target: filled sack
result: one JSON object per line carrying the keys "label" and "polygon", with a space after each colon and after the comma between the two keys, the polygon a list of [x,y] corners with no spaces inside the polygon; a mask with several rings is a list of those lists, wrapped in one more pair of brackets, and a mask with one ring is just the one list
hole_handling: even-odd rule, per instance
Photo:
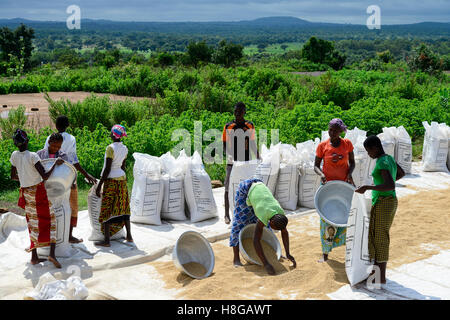
{"label": "filled sack", "polygon": [[298,196],[298,184],[300,164],[300,159],[297,154],[296,148],[288,144],[282,144],[280,147],[280,164],[275,192],[275,198],[280,204],[282,208],[293,211],[297,208]]}
{"label": "filled sack", "polygon": [[185,165],[182,165],[189,159],[185,155],[180,153],[179,157],[176,159],[168,152],[160,157],[162,164],[162,179],[164,187],[161,211],[161,218],[167,220],[172,220],[181,221],[187,219],[185,212],[185,196],[184,191]]}
{"label": "filled sack", "polygon": [[188,163],[184,180],[185,196],[191,222],[198,222],[218,216],[216,203],[212,191],[211,180],[204,167],[200,154],[196,150]]}
{"label": "filled sack", "polygon": [[315,156],[317,147],[320,142],[317,137],[314,141],[310,140],[296,145],[297,155],[299,158],[300,163],[299,167],[298,188],[298,206],[302,207],[311,208],[315,208],[314,200],[314,196],[321,183],[320,176],[315,173],[314,168]]}
{"label": "filled sack", "polygon": [[130,221],[138,223],[157,225],[161,225],[161,211],[164,194],[164,183],[161,176],[162,165],[160,158],[149,155],[140,153],[133,153],[133,157],[135,158],[135,163],[133,169],[134,180],[132,190],[130,205],[131,214]]}
{"label": "filled sack", "polygon": [[425,128],[425,134],[423,146],[423,152],[422,156],[423,162],[423,171],[437,171],[448,172],[447,164],[446,164],[448,156],[449,148],[449,144],[448,129],[445,123],[440,124],[436,122],[432,122],[430,126],[426,120],[423,124]]}
{"label": "filled sack", "polygon": [[240,183],[245,180],[252,178],[255,174],[259,163],[256,159],[251,161],[234,161],[232,169],[230,174],[229,181],[228,197],[229,201],[229,209],[233,216],[235,205],[234,201],[235,201],[236,192],[238,188]]}
{"label": "filled sack", "polygon": [[369,212],[366,207],[366,201],[363,194],[354,193],[352,201],[346,234],[346,244],[345,269],[350,285],[352,286],[366,279],[371,273],[373,266],[373,261],[370,261],[368,247],[368,240],[370,216]]}
{"label": "filled sack", "polygon": [[[94,184],[90,189],[88,193],[88,210],[89,218],[91,226],[91,234],[88,240],[91,241],[101,241],[105,239],[104,234],[101,230],[101,225],[99,221],[99,218],[101,210],[102,197],[97,197],[96,193],[97,185],[98,184]],[[113,240],[123,238],[125,237],[125,231],[123,227],[121,230],[115,233],[110,232],[110,239]]]}
{"label": "filled sack", "polygon": [[395,150],[395,156],[394,158],[400,167],[404,170],[405,174],[410,174],[412,166],[412,142],[410,137],[408,133],[404,127],[402,126],[397,128],[397,132]]}
{"label": "filled sack", "polygon": [[345,138],[350,140],[354,148],[353,150],[355,162],[355,167],[352,176],[356,188],[365,184],[368,178],[368,169],[370,158],[363,144],[367,136],[367,132],[356,127],[355,128],[346,132]]}
{"label": "filled sack", "polygon": [[268,187],[274,195],[277,182],[280,163],[280,147],[281,143],[275,145],[271,145],[270,150],[264,145],[262,145],[261,152],[261,160],[258,165],[255,173],[254,177],[262,180],[264,184]]}

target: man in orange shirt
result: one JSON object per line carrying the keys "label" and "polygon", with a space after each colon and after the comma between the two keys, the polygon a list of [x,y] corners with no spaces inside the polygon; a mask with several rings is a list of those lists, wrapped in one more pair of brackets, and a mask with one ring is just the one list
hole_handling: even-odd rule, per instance
{"label": "man in orange shirt", "polygon": [[[259,154],[256,143],[255,136],[255,128],[253,123],[244,119],[246,111],[246,105],[242,102],[238,102],[234,108],[234,112],[235,120],[226,124],[224,128],[222,137],[223,145],[226,155],[227,164],[226,169],[226,175],[224,183],[225,189],[224,199],[225,207],[225,215],[224,219],[226,224],[230,223],[228,191],[229,189],[229,182],[233,164],[233,161],[249,161],[251,156],[251,150],[259,160]],[[245,137],[245,141],[241,139]],[[239,134],[239,129],[242,130]]]}
{"label": "man in orange shirt", "polygon": [[[337,180],[345,181],[354,185],[352,174],[355,167],[355,163],[353,150],[353,146],[350,140],[341,138],[340,135],[348,129],[340,118],[330,120],[328,133],[330,138],[320,143],[317,148],[316,153],[314,170],[321,178],[323,185],[328,181]],[[319,262],[327,261],[329,252],[334,248],[345,244],[346,232],[346,227],[337,227],[327,224],[321,217],[320,224],[320,228],[323,257]],[[322,160],[324,161],[323,166],[323,170],[320,168]],[[330,233],[330,228],[336,229]],[[334,233],[334,237],[330,236]]]}

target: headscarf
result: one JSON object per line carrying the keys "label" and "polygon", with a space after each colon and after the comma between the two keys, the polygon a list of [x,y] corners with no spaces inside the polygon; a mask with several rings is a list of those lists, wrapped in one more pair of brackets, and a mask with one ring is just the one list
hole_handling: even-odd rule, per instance
{"label": "headscarf", "polygon": [[335,126],[339,127],[342,131],[346,132],[347,131],[347,127],[344,123],[340,118],[333,118],[329,123],[329,127],[333,127]]}
{"label": "headscarf", "polygon": [[123,137],[124,136],[126,137],[127,135],[125,129],[125,127],[121,125],[117,124],[112,127],[111,132],[114,136],[115,138],[119,139]]}
{"label": "headscarf", "polygon": [[16,129],[16,130],[13,135],[13,141],[16,146],[19,147],[28,142],[29,140],[28,136],[27,136],[26,132],[20,129]]}

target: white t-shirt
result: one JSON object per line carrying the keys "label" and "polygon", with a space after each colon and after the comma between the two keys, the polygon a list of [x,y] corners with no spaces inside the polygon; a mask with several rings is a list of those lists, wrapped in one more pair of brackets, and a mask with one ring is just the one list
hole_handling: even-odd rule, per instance
{"label": "white t-shirt", "polygon": [[27,150],[22,152],[18,151],[14,151],[11,156],[10,161],[13,166],[17,168],[18,175],[21,187],[23,188],[33,186],[38,184],[43,181],[41,176],[35,167],[35,164],[41,160],[37,154],[37,153]]}
{"label": "white t-shirt", "polygon": [[112,158],[111,170],[107,178],[118,178],[126,175],[126,174],[121,167],[128,154],[128,150],[126,146],[121,142],[114,142],[107,147],[104,159],[104,164],[102,174],[106,165],[106,158]]}
{"label": "white t-shirt", "polygon": [[[62,132],[64,133],[61,133],[63,137],[63,142],[61,146],[60,152],[64,153],[67,155],[68,159],[67,161],[71,164],[75,164],[79,162],[77,157],[76,146],[76,140],[74,136],[66,132]],[[48,136],[45,143],[44,149],[48,149],[49,145],[48,141],[49,141],[50,136]]]}

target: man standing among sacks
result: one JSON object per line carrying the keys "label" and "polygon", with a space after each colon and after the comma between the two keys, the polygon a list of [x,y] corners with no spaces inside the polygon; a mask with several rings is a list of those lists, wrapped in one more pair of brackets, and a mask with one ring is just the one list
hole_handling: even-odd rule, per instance
{"label": "man standing among sacks", "polygon": [[243,102],[238,102],[234,107],[234,113],[235,119],[231,122],[227,123],[224,127],[222,138],[224,149],[226,153],[226,159],[227,163],[226,170],[226,175],[224,183],[225,189],[224,199],[225,207],[225,214],[224,219],[226,224],[230,224],[229,205],[229,197],[228,199],[230,177],[233,165],[233,161],[248,161],[252,159],[252,152],[259,160],[259,154],[256,143],[255,134],[255,128],[252,122],[245,120],[246,107]]}

